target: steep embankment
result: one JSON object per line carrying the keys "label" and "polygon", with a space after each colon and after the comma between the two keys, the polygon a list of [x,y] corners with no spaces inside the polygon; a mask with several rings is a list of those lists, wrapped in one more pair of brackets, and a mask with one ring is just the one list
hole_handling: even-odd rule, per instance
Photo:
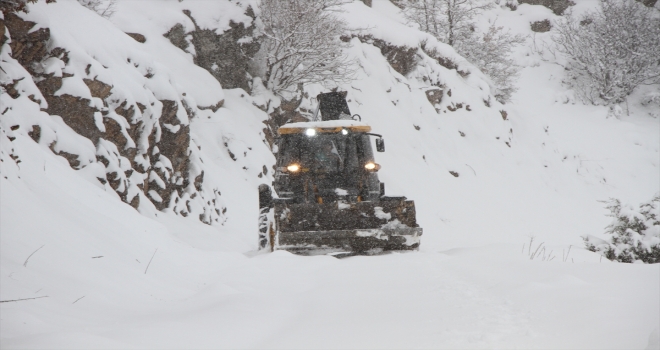
{"label": "steep embankment", "polygon": [[[3,126],[8,129],[19,127],[16,135],[27,135],[66,159],[79,174],[109,192],[116,192],[122,200],[148,216],[159,210],[197,218],[203,222],[220,224],[226,220],[226,205],[221,195],[222,182],[215,176],[210,176],[190,125],[192,119],[210,119],[225,103],[224,93],[218,81],[205,70],[195,65],[191,56],[173,45],[160,33],[149,31],[127,35],[111,23],[73,1],[49,4],[36,3],[29,13],[8,14],[4,21],[10,38],[3,49],[3,85],[8,92],[5,96]],[[225,140],[224,148],[230,148],[229,140]],[[179,10],[180,17],[190,20]]]}
{"label": "steep embankment", "polygon": [[[375,1],[371,9],[356,1],[341,14],[357,31],[347,34],[351,55],[359,67],[355,81],[339,88],[348,91],[350,108],[386,137],[387,152],[377,154],[388,195],[405,195],[416,201],[419,224],[425,229],[420,252],[338,260],[328,257],[298,257],[282,252],[256,256],[256,185],[270,182],[274,158],[267,147],[274,123],[264,124],[269,115],[280,122],[314,106],[315,100],[272,101],[265,113],[268,94],[256,88],[251,94],[247,63],[256,49],[250,39],[259,24],[247,2],[119,1],[116,15],[108,22],[72,1],[30,4],[30,12],[3,17],[8,36],[2,47],[1,148],[0,300],[24,300],[1,304],[2,347],[131,348],[309,347],[546,348],[641,348],[658,343],[658,266],[614,264],[580,248],[582,234],[600,235],[609,220],[599,201],[612,196],[639,203],[658,191],[660,129],[648,110],[634,105],[629,116],[609,119],[605,108],[576,104],[561,85],[561,68],[541,60],[537,53],[523,48],[517,58],[523,65],[519,91],[512,104],[498,104],[484,76],[447,46],[403,25],[395,7],[386,1]],[[520,5],[515,12],[504,6],[489,13],[519,33],[531,33],[529,23],[556,16],[541,6]],[[547,248],[542,256],[531,260],[529,255],[542,241]],[[308,97],[323,91],[320,86],[307,86]]]}

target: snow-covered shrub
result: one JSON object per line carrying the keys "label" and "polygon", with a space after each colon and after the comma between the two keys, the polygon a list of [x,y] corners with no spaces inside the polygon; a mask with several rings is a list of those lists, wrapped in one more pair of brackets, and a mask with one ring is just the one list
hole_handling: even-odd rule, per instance
{"label": "snow-covered shrub", "polygon": [[487,31],[481,33],[476,27],[475,18],[481,11],[491,8],[494,4],[478,0],[401,0],[396,3],[403,8],[403,12],[410,23],[433,35],[439,40],[454,47],[457,52],[466,58],[491,78],[497,91],[494,96],[502,103],[508,102],[515,89],[515,83],[518,70],[514,60],[510,56],[513,49],[524,42],[524,37],[520,35],[512,35],[502,27],[491,24]]}
{"label": "snow-covered shrub", "polygon": [[660,263],[660,194],[657,194],[650,202],[641,204],[638,208],[628,205],[624,205],[617,199],[610,199],[606,208],[610,210],[610,214],[614,219],[605,232],[612,235],[611,243],[591,236],[584,237],[586,248],[591,251],[598,252],[611,260],[629,263],[637,261],[648,263]]}
{"label": "snow-covered shrub", "polygon": [[641,104],[644,106],[655,105],[660,106],[660,90],[656,91],[652,91],[645,94],[642,99]]}
{"label": "snow-covered shrub", "polygon": [[[517,0],[507,0],[504,2],[504,6],[508,7],[511,11],[513,11],[517,10],[517,9],[520,4]],[[494,1],[499,5],[499,0]]]}
{"label": "snow-covered shrub", "polygon": [[516,46],[525,43],[525,38],[521,35],[514,35],[503,29],[503,27],[492,24],[486,32],[475,34],[467,38],[455,46],[456,50],[491,78],[496,88],[494,95],[497,100],[502,103],[509,102],[513,93],[516,91],[515,83],[519,74],[519,68],[514,60],[510,57],[511,53]]}
{"label": "snow-covered shrub", "polygon": [[105,18],[110,18],[114,14],[116,6],[116,0],[78,0],[79,3],[85,7],[95,12],[101,16]]}
{"label": "snow-covered shrub", "polygon": [[556,34],[553,38],[555,50],[564,55],[567,61],[565,83],[576,91],[578,97],[586,103],[609,105],[621,103],[640,85],[660,83],[660,19],[656,9],[648,8],[634,0],[602,0],[597,10],[577,16],[569,12],[563,20],[558,21]]}
{"label": "snow-covered shrub", "polygon": [[345,0],[262,0],[259,7],[263,24],[261,53],[265,62],[264,81],[268,88],[277,94],[297,89],[300,84],[317,83],[328,84],[347,82],[354,73],[353,64],[342,50],[348,46],[339,37],[347,32],[347,24],[333,13],[338,10],[338,6],[348,1]]}

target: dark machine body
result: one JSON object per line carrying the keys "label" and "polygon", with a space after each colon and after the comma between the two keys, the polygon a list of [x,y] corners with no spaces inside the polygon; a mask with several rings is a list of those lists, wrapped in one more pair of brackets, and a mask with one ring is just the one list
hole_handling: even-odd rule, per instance
{"label": "dark machine body", "polygon": [[277,197],[273,198],[271,187],[265,184],[259,186],[259,247],[263,249],[276,250],[280,249],[302,254],[372,254],[395,250],[417,250],[423,230],[417,226],[414,202],[402,197],[385,197],[384,185],[379,181],[377,173],[381,166],[375,162],[371,139],[375,135],[377,151],[384,152],[384,144],[381,135],[371,133],[371,128],[366,124],[352,119],[343,93],[319,94],[319,111],[322,115],[322,121],[286,124],[279,129],[280,136],[276,141],[277,148],[275,180],[273,184]]}

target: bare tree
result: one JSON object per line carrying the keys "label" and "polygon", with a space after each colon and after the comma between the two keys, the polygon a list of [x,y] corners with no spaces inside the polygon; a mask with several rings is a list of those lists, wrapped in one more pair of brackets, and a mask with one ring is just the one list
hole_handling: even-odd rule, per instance
{"label": "bare tree", "polygon": [[502,103],[509,102],[512,95],[516,90],[515,85],[518,70],[514,60],[510,56],[513,49],[525,41],[524,36],[511,34],[500,26],[491,25],[486,32],[482,33],[477,30],[474,21],[475,17],[482,11],[494,7],[491,2],[480,0],[397,0],[397,5],[401,7],[409,22],[418,25],[420,29],[431,34],[441,41],[454,47],[456,51],[470,61],[491,78],[495,88],[494,95],[497,100]]}
{"label": "bare tree", "polygon": [[621,103],[640,85],[660,83],[660,21],[656,9],[646,7],[634,0],[602,0],[597,11],[590,12],[578,17],[569,12],[565,19],[557,24],[557,33],[553,38],[555,51],[563,54],[567,60],[566,70],[567,78],[564,82],[574,89],[578,97],[586,103],[610,105]]}
{"label": "bare tree", "polygon": [[453,46],[458,42],[471,36],[474,31],[473,20],[476,15],[482,11],[493,7],[492,3],[479,0],[399,0],[398,4],[403,7],[404,14],[410,22],[418,24],[422,30],[432,34],[441,41]]}
{"label": "bare tree", "polygon": [[114,13],[116,9],[116,0],[78,0],[79,3],[85,7],[95,12],[101,16],[105,18],[110,18]]}
{"label": "bare tree", "polygon": [[501,103],[510,102],[512,95],[517,89],[515,85],[520,70],[515,61],[511,58],[511,54],[515,47],[524,43],[526,39],[523,35],[514,35],[505,30],[502,26],[498,26],[492,24],[485,33],[476,33],[462,41],[455,46],[456,50],[472,63],[479,67],[481,71],[490,77],[496,89],[493,93],[494,97]]}
{"label": "bare tree", "polygon": [[263,26],[262,48],[265,62],[264,80],[268,88],[278,94],[295,89],[301,84],[315,83],[334,84],[347,81],[355,71],[354,65],[344,52],[348,44],[341,41],[339,37],[347,32],[347,25],[334,14],[347,0],[261,0],[260,7]]}

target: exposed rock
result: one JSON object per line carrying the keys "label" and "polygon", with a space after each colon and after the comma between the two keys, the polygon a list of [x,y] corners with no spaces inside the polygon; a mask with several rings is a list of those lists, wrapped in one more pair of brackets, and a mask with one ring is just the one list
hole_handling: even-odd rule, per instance
{"label": "exposed rock", "polygon": [[[163,171],[159,169],[155,169],[159,176],[167,178],[176,174],[183,179],[183,183],[178,183],[173,176],[172,181],[166,182],[165,188],[153,188],[159,195],[163,201],[154,203],[159,210],[168,208],[171,197],[175,191],[183,191],[190,183],[187,175],[189,170],[190,159],[188,150],[190,145],[190,134],[188,125],[180,125],[176,115],[178,108],[177,102],[166,100],[162,100],[163,106],[161,120],[164,124],[169,124],[179,126],[175,133],[166,127],[162,128],[162,133],[158,147],[160,151],[160,155],[164,156],[172,163],[172,171],[170,175],[165,175]],[[159,161],[159,157],[153,157],[153,163]]]}
{"label": "exposed rock", "polygon": [[[125,149],[128,141],[122,132],[122,128],[117,121],[111,118],[103,118],[103,124],[105,128],[105,133],[103,134],[103,138],[115,144],[120,152]],[[122,155],[126,156],[125,152],[122,152]]]}
{"label": "exposed rock", "polygon": [[204,177],[204,171],[203,171],[195,178],[194,182],[194,186],[197,191],[201,191],[202,189],[202,185]]}
{"label": "exposed rock", "polygon": [[[195,30],[187,34],[181,24],[177,24],[168,31],[164,36],[168,38],[173,45],[185,51],[189,46],[189,41],[194,47],[194,63],[210,72],[221,84],[223,88],[241,88],[249,92],[252,77],[248,73],[248,63],[259,50],[260,44],[252,38],[255,28],[254,24],[247,26],[243,23],[237,23],[233,21],[229,22],[230,29],[219,35],[213,30],[199,28],[189,10],[182,11],[194,22]],[[248,7],[246,14],[252,18],[256,18],[252,8]],[[216,110],[220,107],[211,106]]]}
{"label": "exposed rock", "polygon": [[[393,45],[381,39],[377,39],[370,35],[352,35],[350,36],[343,36],[339,39],[346,42],[350,41],[353,37],[357,37],[360,41],[371,44],[379,48],[382,54],[387,60],[391,67],[396,71],[404,76],[411,72],[417,65],[419,60],[418,53],[418,48],[412,47]],[[450,59],[441,55],[437,50],[427,48],[423,42],[421,46],[422,51],[435,60],[444,67],[451,70],[456,70],[461,76],[466,77],[470,73],[458,70],[458,65]],[[394,4],[398,6],[396,2]]]}
{"label": "exposed rock", "polygon": [[177,47],[184,51],[188,48],[189,44],[186,38],[186,34],[182,24],[177,24],[169,30],[164,36],[169,39],[172,44]]}
{"label": "exposed rock", "polygon": [[78,155],[72,154],[64,151],[60,151],[58,152],[52,149],[53,153],[54,153],[64,158],[68,161],[70,166],[75,169],[79,169],[80,167],[80,162],[78,159]]}
{"label": "exposed rock", "polygon": [[429,102],[435,107],[441,103],[444,93],[443,89],[437,88],[432,88],[430,89],[425,91],[426,96]]}
{"label": "exposed rock", "polygon": [[224,100],[221,100],[215,105],[203,107],[204,106],[197,106],[197,108],[202,110],[206,110],[210,109],[212,112],[216,112],[219,109],[224,105]]}
{"label": "exposed rock", "polygon": [[10,44],[12,51],[12,57],[16,59],[20,64],[29,69],[31,64],[40,60],[47,54],[47,44],[50,37],[50,30],[47,28],[41,28],[30,33],[30,30],[36,23],[23,20],[14,13],[10,13],[5,16],[5,25],[11,34],[12,40]]}
{"label": "exposed rock", "polygon": [[362,1],[366,6],[371,7],[372,7],[372,0],[362,0]]}
{"label": "exposed rock", "polygon": [[133,208],[137,210],[139,208],[140,202],[140,196],[136,195],[136,197],[135,195],[129,204],[133,207]]}
{"label": "exposed rock", "polygon": [[137,33],[125,33],[129,36],[135,40],[140,43],[144,43],[146,42],[146,38],[144,35]]}
{"label": "exposed rock", "polygon": [[429,49],[423,42],[421,46],[422,51],[435,60],[442,66],[448,69],[452,70],[456,70],[458,66],[457,64],[450,59],[441,55],[436,49]]}
{"label": "exposed rock", "polygon": [[45,88],[43,83],[49,80],[47,80],[37,83],[48,104],[48,108],[46,112],[51,115],[57,115],[61,116],[65,123],[71,127],[75,132],[91,140],[95,144],[101,136],[101,132],[96,125],[94,121],[94,113],[98,111],[94,107],[90,107],[90,100],[66,94],[58,96],[46,93],[48,89]]}
{"label": "exposed rock", "polygon": [[1,87],[5,90],[8,95],[14,99],[20,97],[20,93],[18,91],[15,87],[20,80],[14,80],[10,83],[6,84],[0,84]]}
{"label": "exposed rock", "polygon": [[176,115],[178,109],[178,105],[175,101],[167,100],[161,100],[162,106],[163,104],[160,120],[165,123],[173,125],[178,125],[179,121]]}
{"label": "exposed rock", "polygon": [[360,37],[361,41],[369,43],[379,48],[382,54],[387,60],[391,67],[396,71],[404,76],[411,72],[417,64],[418,61],[417,56],[417,48],[393,45],[383,40],[374,38],[370,37]]}
{"label": "exposed rock", "polygon": [[115,108],[115,113],[123,117],[128,121],[132,121],[135,114],[135,109],[133,105],[132,104],[129,108],[125,108],[126,104],[126,101],[123,101],[119,106]]}
{"label": "exposed rock", "polygon": [[463,103],[456,103],[452,102],[451,105],[447,106],[447,108],[448,110],[453,112],[459,109],[463,108]]}
{"label": "exposed rock", "polygon": [[[184,109],[189,119],[190,120],[191,120],[196,116],[196,112],[193,108],[192,106],[188,105],[188,103],[184,100],[186,99],[182,99],[181,102],[182,106]],[[224,100],[222,100],[221,101],[224,105]]]}
{"label": "exposed rock", "polygon": [[32,125],[32,130],[28,132],[28,134],[34,141],[38,143],[40,141],[41,135],[41,127],[38,125]]}
{"label": "exposed rock", "polygon": [[0,18],[0,47],[2,47],[4,45],[8,38],[9,37],[5,36],[6,32],[6,28],[4,22],[4,18]]}
{"label": "exposed rock", "polygon": [[576,4],[571,0],[519,0],[519,3],[526,3],[532,5],[541,5],[546,7],[550,9],[557,15],[562,15],[565,10],[569,7]]}
{"label": "exposed rock", "polygon": [[267,127],[263,129],[267,142],[272,146],[279,127],[287,123],[302,122],[306,122],[310,120],[308,119],[297,110],[286,111],[279,107],[278,106],[275,110],[268,115],[271,117],[264,121]]}
{"label": "exposed rock", "polygon": [[551,30],[552,26],[551,22],[547,19],[545,19],[545,20],[533,22],[530,23],[531,30],[535,32],[547,32]]}
{"label": "exposed rock", "polygon": [[103,100],[109,96],[113,87],[95,79],[94,80],[88,79],[82,79],[88,87],[90,91],[92,96],[99,98]]}
{"label": "exposed rock", "polygon": [[302,114],[300,108],[304,97],[300,97],[289,100],[283,100],[280,102],[280,106],[276,107],[269,115],[269,118],[262,122],[267,126],[262,130],[268,143],[272,147],[275,138],[279,127],[287,123],[300,122],[306,122],[310,120]]}
{"label": "exposed rock", "polygon": [[[255,27],[253,23],[246,27],[244,23],[229,22],[230,29],[219,35],[212,30],[200,29],[188,11],[184,11],[195,24],[196,30],[192,33],[192,43],[195,48],[195,55],[194,60],[195,64],[209,71],[221,84],[225,88],[241,88],[250,92],[251,77],[248,73],[248,63],[259,50],[260,44],[252,38]],[[248,7],[246,14],[252,18],[256,18],[252,8]]]}
{"label": "exposed rock", "polygon": [[106,174],[106,178],[111,187],[121,196],[121,195],[125,195],[125,191],[120,191],[120,187],[122,184],[122,179],[118,174],[117,172],[111,172]]}
{"label": "exposed rock", "polygon": [[34,94],[32,94],[28,96],[28,99],[32,100],[30,101],[37,103],[35,104],[41,105],[41,100],[36,98]]}
{"label": "exposed rock", "polygon": [[183,174],[187,171],[188,161],[188,150],[190,143],[189,126],[182,126],[177,133],[170,133],[165,127],[162,132],[161,140],[159,144],[160,153],[165,156],[171,161],[174,173],[179,172]]}

